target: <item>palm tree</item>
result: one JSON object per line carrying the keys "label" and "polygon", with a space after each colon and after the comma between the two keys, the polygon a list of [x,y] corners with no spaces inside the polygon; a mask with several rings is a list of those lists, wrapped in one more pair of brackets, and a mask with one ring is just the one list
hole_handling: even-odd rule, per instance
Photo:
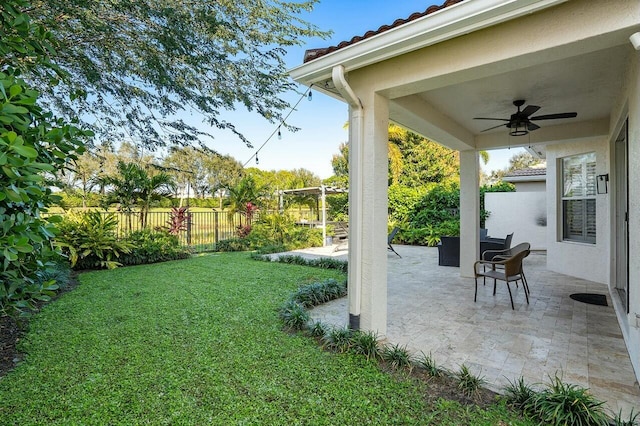
{"label": "palm tree", "polygon": [[232,218],[235,213],[239,213],[243,216],[247,218],[247,222],[250,224],[252,216],[260,201],[259,200],[263,193],[265,188],[260,186],[259,188],[252,176],[247,176],[243,178],[233,187],[228,187],[230,205],[229,216]]}
{"label": "palm tree", "polygon": [[132,230],[132,219],[133,209],[136,205],[140,205],[140,219],[141,227],[146,227],[148,214],[152,201],[171,195],[175,187],[175,183],[170,175],[162,172],[152,176],[142,167],[135,163],[126,163],[120,160],[117,165],[118,175],[105,178],[104,183],[112,189],[108,192],[108,203],[119,203],[119,210],[127,216],[128,230]]}
{"label": "palm tree", "polygon": [[176,188],[176,184],[172,176],[164,172],[161,172],[151,176],[143,169],[138,183],[137,196],[138,202],[140,206],[140,222],[142,228],[146,228],[148,224],[148,213],[151,207],[152,202],[169,196],[173,194]]}

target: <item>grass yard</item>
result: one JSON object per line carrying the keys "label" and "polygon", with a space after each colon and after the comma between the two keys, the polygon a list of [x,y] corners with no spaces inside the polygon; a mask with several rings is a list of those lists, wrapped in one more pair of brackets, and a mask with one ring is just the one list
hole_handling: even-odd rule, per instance
{"label": "grass yard", "polygon": [[486,411],[443,400],[431,405],[427,403],[428,383],[402,378],[381,372],[376,363],[352,354],[334,354],[322,350],[313,339],[283,332],[276,311],[301,284],[331,277],[345,279],[337,272],[302,266],[252,261],[244,252],[201,256],[186,260],[81,274],[79,287],[44,308],[30,323],[30,329],[18,347],[26,356],[24,362],[0,380],[0,424],[13,425],[103,425],[169,424],[174,425],[242,424],[265,425],[325,424],[340,425],[381,424],[530,425],[499,403]]}

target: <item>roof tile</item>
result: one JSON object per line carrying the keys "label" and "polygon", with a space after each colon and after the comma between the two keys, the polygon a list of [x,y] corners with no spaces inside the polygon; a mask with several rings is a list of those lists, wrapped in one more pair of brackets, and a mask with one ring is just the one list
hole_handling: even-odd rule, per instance
{"label": "roof tile", "polygon": [[376,30],[367,31],[363,36],[355,36],[349,40],[340,42],[338,45],[325,48],[310,49],[305,51],[303,63],[306,63],[328,54],[377,35],[428,15],[466,0],[446,0],[443,4],[430,6],[423,12],[416,12],[412,14],[407,18],[403,19],[397,19],[390,25],[383,25]]}

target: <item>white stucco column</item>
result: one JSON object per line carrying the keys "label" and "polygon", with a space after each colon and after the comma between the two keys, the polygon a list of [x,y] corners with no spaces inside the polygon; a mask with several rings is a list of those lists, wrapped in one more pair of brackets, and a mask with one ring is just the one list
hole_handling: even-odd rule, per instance
{"label": "white stucco column", "polygon": [[480,212],[479,193],[479,156],[477,151],[474,150],[460,151],[460,267],[460,275],[464,277],[474,277],[473,264],[479,257],[479,216]]}
{"label": "white stucco column", "polygon": [[388,127],[388,100],[377,94],[363,100],[364,109],[352,109],[350,129],[350,189],[349,210],[350,218],[349,241],[349,304],[351,325],[358,324],[360,329],[375,331],[381,335],[386,334],[387,312],[387,233]]}

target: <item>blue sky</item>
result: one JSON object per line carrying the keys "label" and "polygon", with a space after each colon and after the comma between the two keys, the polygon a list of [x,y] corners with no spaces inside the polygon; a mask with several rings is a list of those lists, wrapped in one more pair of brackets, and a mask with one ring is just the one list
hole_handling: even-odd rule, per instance
{"label": "blue sky", "polygon": [[[306,168],[325,178],[332,176],[331,158],[338,150],[339,143],[348,141],[348,133],[343,127],[348,120],[348,109],[346,104],[314,91],[313,101],[303,100],[286,122],[301,129],[295,134],[282,129],[282,140],[274,136],[259,152],[259,165],[253,159],[246,165],[268,170]],[[427,0],[321,0],[310,13],[302,18],[324,30],[332,30],[333,34],[329,40],[311,39],[303,46],[289,49],[285,58],[288,68],[300,65],[306,49],[328,47],[394,21],[399,18],[405,18],[417,11],[423,11],[434,2]],[[216,138],[207,145],[222,154],[229,154],[245,164],[278,126],[267,122],[257,114],[238,110],[222,114],[223,118],[233,123],[253,143],[254,149],[248,148],[230,132],[212,132]],[[513,149],[509,151],[490,151],[490,164],[482,168],[489,170],[505,167],[510,157],[520,150]],[[293,105],[300,97],[297,93],[284,97]]]}

